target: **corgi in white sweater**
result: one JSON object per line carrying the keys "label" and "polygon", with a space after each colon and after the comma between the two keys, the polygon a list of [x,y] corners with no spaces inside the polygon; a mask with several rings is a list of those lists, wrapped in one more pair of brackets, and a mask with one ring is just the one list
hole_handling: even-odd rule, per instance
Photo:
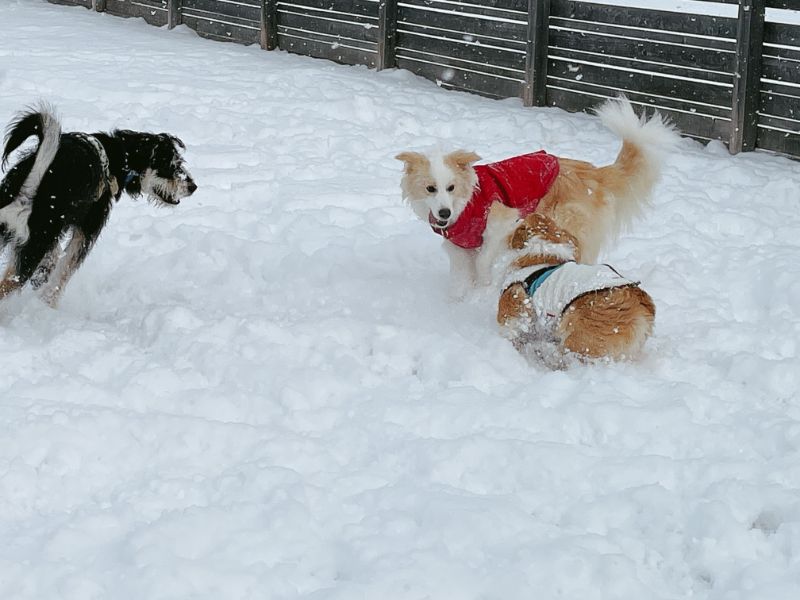
{"label": "corgi in white sweater", "polygon": [[535,212],[520,220],[515,209],[495,203],[490,210],[484,250],[492,257],[482,257],[502,284],[497,313],[498,323],[517,349],[553,368],[565,368],[571,356],[583,361],[594,359],[628,360],[637,358],[653,329],[655,312],[654,300],[635,282],[622,276],[610,266],[580,264],[580,246],[575,236],[560,228],[547,216]]}

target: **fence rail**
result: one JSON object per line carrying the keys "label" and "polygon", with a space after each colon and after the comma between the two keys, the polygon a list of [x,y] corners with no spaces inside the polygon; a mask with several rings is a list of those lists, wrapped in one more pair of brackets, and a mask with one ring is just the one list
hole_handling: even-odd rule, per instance
{"label": "fence rail", "polygon": [[656,108],[671,117],[685,134],[704,140],[724,140],[732,153],[760,148],[800,158],[800,0],[707,0],[692,5],[721,6],[728,15],[664,11],[571,0],[48,0],[53,3],[79,5],[121,16],[141,17],[155,26],[184,24],[211,39],[249,44],[380,69],[400,67],[437,82],[441,87],[477,93],[494,98],[520,97],[526,105],[559,107],[573,111],[586,110],[606,98],[625,93],[635,104]]}

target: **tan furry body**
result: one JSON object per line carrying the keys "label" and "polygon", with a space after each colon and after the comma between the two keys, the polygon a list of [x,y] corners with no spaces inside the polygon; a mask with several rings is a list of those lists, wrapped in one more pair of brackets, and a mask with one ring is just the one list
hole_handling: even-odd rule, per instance
{"label": "tan furry body", "polygon": [[658,170],[650,163],[640,147],[626,140],[614,164],[598,168],[587,162],[563,158],[559,159],[560,171],[550,191],[540,202],[537,212],[547,216],[560,228],[569,232],[577,238],[584,263],[594,263],[607,242],[617,236],[622,228],[628,225],[640,212],[658,178]]}
{"label": "tan furry body", "polygon": [[651,297],[643,290],[635,285],[588,293],[576,299],[567,309],[560,320],[558,330],[565,350],[590,358],[609,358],[615,360],[631,359],[639,355],[647,338],[652,334],[655,316],[655,306]]}
{"label": "tan furry body", "polygon": [[[543,337],[536,324],[542,320],[538,314],[523,282],[528,272],[521,269],[537,265],[552,266],[568,262],[567,256],[572,252],[572,260],[579,258],[578,251],[580,244],[578,238],[559,228],[549,217],[535,213],[518,222],[516,211],[494,204],[486,234],[502,241],[506,246],[512,259],[505,268],[503,289],[498,302],[497,321],[518,349],[541,358],[548,366],[559,368],[566,364],[564,359],[570,354],[582,360],[597,359],[625,360],[635,358],[640,354],[646,340],[652,333],[655,316],[655,306],[650,296],[636,285],[626,285],[584,293],[571,301],[558,317],[551,335]],[[555,345],[554,351],[546,352],[542,347],[547,344]]]}

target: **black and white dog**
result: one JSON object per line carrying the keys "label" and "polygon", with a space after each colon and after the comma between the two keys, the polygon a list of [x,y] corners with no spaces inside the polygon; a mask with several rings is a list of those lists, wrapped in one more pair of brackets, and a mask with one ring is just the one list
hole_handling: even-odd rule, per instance
{"label": "black and white dog", "polygon": [[[4,168],[11,154],[30,136],[38,137],[38,147],[21,158],[8,172],[0,184],[0,250],[10,246],[9,264],[0,286],[0,299],[29,282],[40,291],[43,299],[54,307],[68,281],[86,257],[106,222],[113,203],[125,192],[132,196],[144,195],[158,204],[175,205],[195,191],[197,187],[184,166],[181,151],[186,148],[181,140],[171,135],[119,130],[108,133],[62,133],[59,121],[46,106],[19,115],[9,126],[2,158]],[[62,251],[61,240],[66,241],[66,249]]]}

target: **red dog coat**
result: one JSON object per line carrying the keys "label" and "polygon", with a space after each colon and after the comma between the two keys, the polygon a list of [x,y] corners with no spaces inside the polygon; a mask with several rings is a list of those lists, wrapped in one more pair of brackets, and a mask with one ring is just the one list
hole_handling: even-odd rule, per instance
{"label": "red dog coat", "polygon": [[493,201],[499,201],[507,206],[519,209],[522,217],[535,211],[541,199],[548,192],[559,172],[559,158],[540,151],[493,163],[474,167],[478,180],[478,184],[464,210],[456,221],[445,229],[435,227],[436,220],[429,214],[429,220],[434,231],[458,246],[468,249],[480,247],[483,241],[483,233],[487,224],[489,210]]}

